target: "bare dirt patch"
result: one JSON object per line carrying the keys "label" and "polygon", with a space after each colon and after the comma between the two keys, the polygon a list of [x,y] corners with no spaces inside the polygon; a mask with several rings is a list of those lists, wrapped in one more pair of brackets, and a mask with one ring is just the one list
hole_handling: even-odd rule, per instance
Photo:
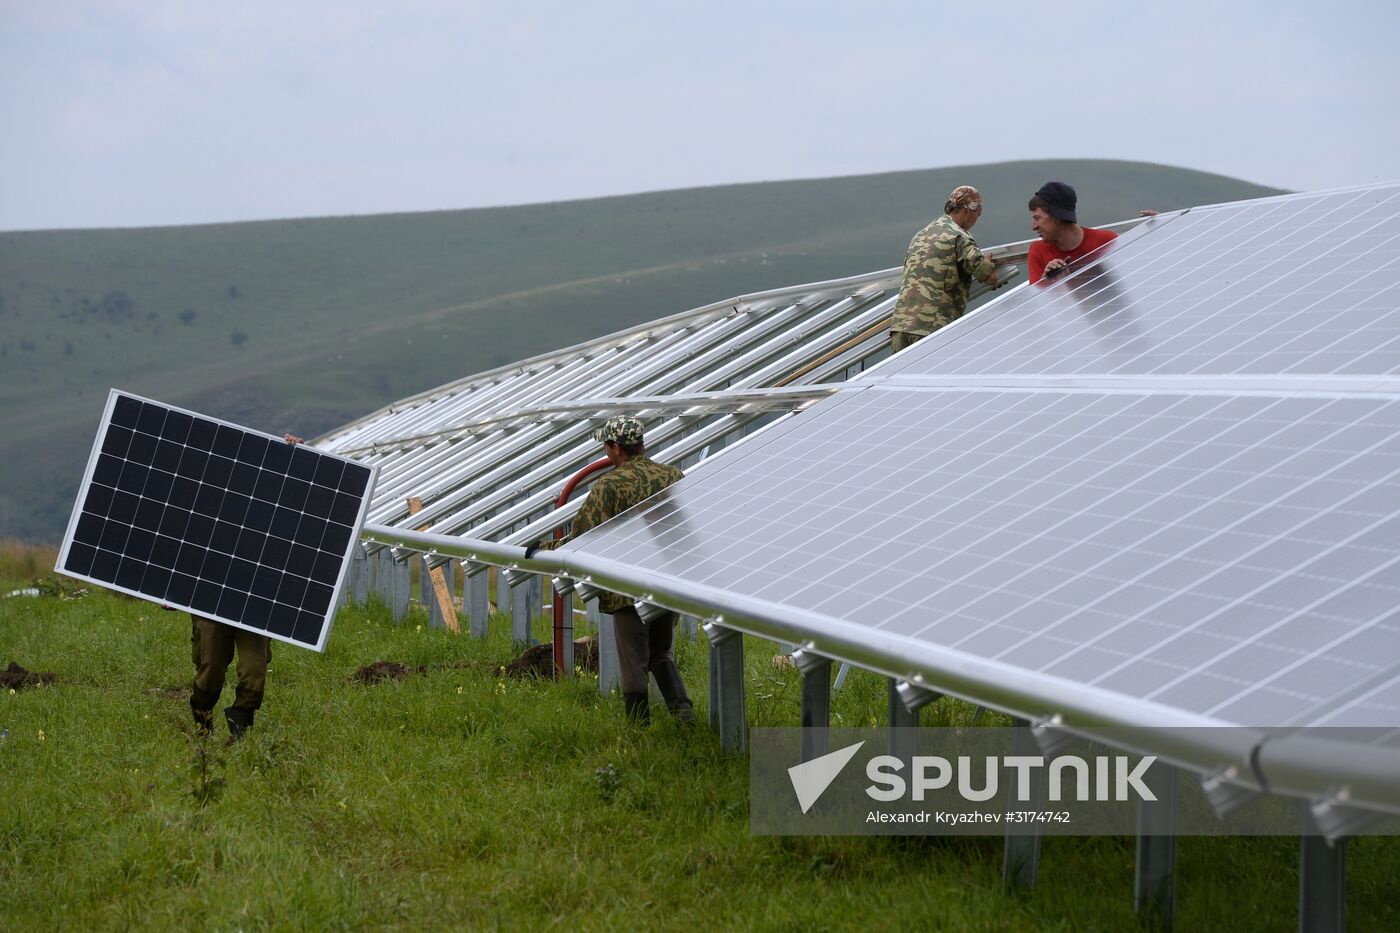
{"label": "bare dirt patch", "polygon": [[[513,678],[532,676],[553,678],[554,674],[552,644],[540,644],[530,648],[505,665],[488,667],[479,661],[462,661],[413,666],[390,660],[381,660],[357,669],[350,678],[353,682],[369,685],[390,681],[401,681],[415,674],[426,674],[437,670],[474,668],[489,669]],[[598,668],[597,645],[591,637],[585,637],[574,641],[574,664],[583,670],[596,672]]]}
{"label": "bare dirt patch", "polygon": [[48,685],[56,680],[56,674],[51,672],[32,672],[23,667],[16,662],[10,661],[6,670],[0,673],[0,688],[16,689]]}
{"label": "bare dirt patch", "polygon": [[413,673],[423,673],[426,669],[425,665],[411,668],[397,661],[377,661],[369,665],[359,668],[352,676],[352,680],[367,685],[389,680],[401,681]]}
{"label": "bare dirt patch", "polygon": [[[553,678],[555,674],[552,643],[544,643],[529,648],[502,668],[505,675],[514,678],[533,676]],[[589,636],[574,641],[574,665],[588,671],[597,671],[598,667],[597,643]]]}

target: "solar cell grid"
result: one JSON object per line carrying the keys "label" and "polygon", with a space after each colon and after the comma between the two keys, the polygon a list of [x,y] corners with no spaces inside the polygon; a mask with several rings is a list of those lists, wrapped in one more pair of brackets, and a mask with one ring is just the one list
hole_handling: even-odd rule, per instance
{"label": "solar cell grid", "polygon": [[1400,236],[1394,222],[1400,211],[1400,186],[1202,208],[1147,223],[1123,235],[1096,263],[1047,287],[1029,286],[1005,298],[961,326],[935,334],[881,367],[884,373],[967,374],[1014,373],[1396,373],[1400,371]]}
{"label": "solar cell grid", "polygon": [[372,481],[373,471],[359,464],[114,390],[59,558],[59,571],[319,650],[329,632],[330,612]]}
{"label": "solar cell grid", "polygon": [[1388,397],[1299,397],[1258,395],[870,389],[822,404],[732,462],[717,462],[640,513],[595,530],[572,546],[620,561],[950,648],[1249,725],[1291,725],[1357,682],[1391,673],[1400,649],[1400,593],[1391,584],[1400,553],[1400,404]]}

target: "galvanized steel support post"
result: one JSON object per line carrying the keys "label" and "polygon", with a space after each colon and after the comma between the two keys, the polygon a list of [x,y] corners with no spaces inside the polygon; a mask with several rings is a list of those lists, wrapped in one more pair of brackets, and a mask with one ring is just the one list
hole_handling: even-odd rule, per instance
{"label": "galvanized steel support post", "polygon": [[589,601],[589,611],[596,619],[597,629],[599,664],[599,691],[601,695],[606,696],[612,693],[619,683],[620,672],[612,614],[601,612],[596,598]]}
{"label": "galvanized steel support post", "polygon": [[464,564],[465,581],[464,586],[464,607],[469,617],[469,632],[474,637],[483,638],[487,635],[489,612],[489,565],[481,564]]}
{"label": "galvanized steel support post", "polygon": [[793,652],[793,660],[801,674],[801,761],[808,761],[826,754],[828,750],[828,733],[830,722],[830,708],[832,665],[831,659],[808,651],[799,649]]}
{"label": "galvanized steel support post", "polygon": [[1170,928],[1173,922],[1175,893],[1174,872],[1177,846],[1176,827],[1179,775],[1177,768],[1155,761],[1143,778],[1150,791],[1158,798],[1154,801],[1140,801],[1138,809],[1138,833],[1136,841],[1136,862],[1134,884],[1134,908],[1136,912],[1155,916],[1162,927]]}
{"label": "galvanized steel support post", "polygon": [[356,605],[362,605],[367,601],[369,589],[369,577],[370,571],[367,554],[362,543],[361,543],[356,546],[352,559],[350,588],[351,592],[351,598]]}
{"label": "galvanized steel support post", "polygon": [[711,644],[711,663],[716,672],[712,678],[710,702],[712,710],[717,708],[717,725],[722,747],[726,752],[739,753],[746,749],[746,731],[742,633],[713,623],[704,627]]}
{"label": "galvanized steel support post", "polygon": [[532,645],[531,626],[532,619],[531,610],[533,601],[531,594],[535,586],[535,576],[532,574],[509,586],[510,594],[509,601],[511,609],[512,629],[512,640],[518,646],[528,647]]}
{"label": "galvanized steel support post", "polygon": [[1341,839],[1331,842],[1319,834],[1306,801],[1300,804],[1303,833],[1300,838],[1299,899],[1299,930],[1303,933],[1341,933],[1345,928],[1346,871],[1346,839]]}
{"label": "galvanized steel support post", "polygon": [[395,559],[391,555],[387,565],[389,572],[392,601],[393,618],[396,623],[402,620],[407,613],[411,594],[411,570],[410,561],[406,556],[403,560]]}
{"label": "galvanized steel support post", "polygon": [[363,544],[357,542],[352,551],[351,562],[340,592],[338,608],[350,604],[363,606],[367,593],[367,559]]}
{"label": "galvanized steel support post", "polygon": [[917,710],[910,710],[903,701],[898,691],[899,681],[892,678],[888,680],[887,712],[888,726],[888,753],[908,762],[917,752],[919,714]]}
{"label": "galvanized steel support post", "polygon": [[418,601],[424,607],[429,609],[429,615],[431,621],[431,612],[430,605],[434,601],[429,569],[426,555],[420,555],[416,562],[419,575],[419,584]]}
{"label": "galvanized steel support post", "polygon": [[393,596],[393,580],[391,571],[392,561],[387,549],[381,549],[374,554],[371,560],[372,568],[372,584],[374,592],[378,594],[386,606],[392,608],[394,603]]}
{"label": "galvanized steel support post", "polygon": [[[1033,824],[1009,824],[1004,841],[1003,882],[1011,886],[1028,889],[1034,886],[1038,871],[1040,840],[1038,829],[1013,835],[1012,825],[1023,827],[1039,825]],[[1038,810],[1042,808],[1045,795],[1043,768],[1032,774],[1029,799],[1025,801],[1018,800],[1018,789],[1014,781],[1008,789],[1008,809]],[[1041,750],[1026,720],[1016,719],[1012,739],[1012,754],[1033,757],[1042,755]]]}
{"label": "galvanized steel support post", "polygon": [[505,572],[498,568],[496,572],[496,600],[497,612],[506,613],[510,611],[511,597],[511,588],[507,581]]}

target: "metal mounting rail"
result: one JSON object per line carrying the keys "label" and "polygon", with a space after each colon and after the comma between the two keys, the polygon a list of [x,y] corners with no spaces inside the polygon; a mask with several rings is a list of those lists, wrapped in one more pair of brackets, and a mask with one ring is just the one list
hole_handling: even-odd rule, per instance
{"label": "metal mounting rail", "polygon": [[1347,807],[1400,815],[1400,748],[1326,740],[1307,735],[1281,735],[1281,730],[1253,729],[913,640],[837,619],[658,574],[588,554],[568,550],[539,552],[526,561],[523,547],[367,524],[361,533],[365,540],[418,552],[483,563],[522,572],[560,576],[627,595],[740,632],[792,644],[819,655],[1109,744],[1150,754],[1200,774],[1230,775],[1229,782],[1256,791],[1344,803]]}
{"label": "metal mounting rail", "polygon": [[667,395],[587,398],[561,403],[531,407],[471,420],[442,430],[378,441],[366,446],[341,450],[341,455],[350,456],[386,452],[405,447],[415,447],[428,442],[453,440],[501,427],[560,420],[577,421],[581,415],[596,415],[600,418],[617,411],[625,411],[640,417],[653,414],[731,414],[799,410],[838,391],[839,385],[825,384],[681,393]]}

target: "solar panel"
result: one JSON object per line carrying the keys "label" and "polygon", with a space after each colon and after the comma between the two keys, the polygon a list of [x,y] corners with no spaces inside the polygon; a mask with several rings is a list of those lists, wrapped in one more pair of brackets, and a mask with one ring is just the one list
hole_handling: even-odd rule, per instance
{"label": "solar panel", "polygon": [[[624,565],[858,625],[909,644],[910,654],[956,652],[1227,723],[1261,726],[1328,724],[1400,725],[1394,687],[1400,659],[1400,381],[1335,377],[1395,373],[1400,365],[1400,195],[1394,188],[1280,199],[1198,210],[1129,234],[1101,261],[1047,288],[1026,288],[908,349],[850,389],[750,442],[744,454],[701,465],[662,498],[584,535],[568,547]],[[1318,249],[1318,221],[1330,234]]]}
{"label": "solar panel", "polygon": [[344,458],[114,389],[109,397],[55,569],[61,573],[319,651],[324,648],[343,578],[373,484],[374,470]]}
{"label": "solar panel", "polygon": [[1096,263],[1051,285],[1026,287],[922,341],[882,367],[882,373],[959,374],[1358,374],[1400,373],[1400,232],[1393,221],[1400,212],[1400,185],[1354,191],[1284,197],[1194,210],[1153,220],[1117,238]]}

